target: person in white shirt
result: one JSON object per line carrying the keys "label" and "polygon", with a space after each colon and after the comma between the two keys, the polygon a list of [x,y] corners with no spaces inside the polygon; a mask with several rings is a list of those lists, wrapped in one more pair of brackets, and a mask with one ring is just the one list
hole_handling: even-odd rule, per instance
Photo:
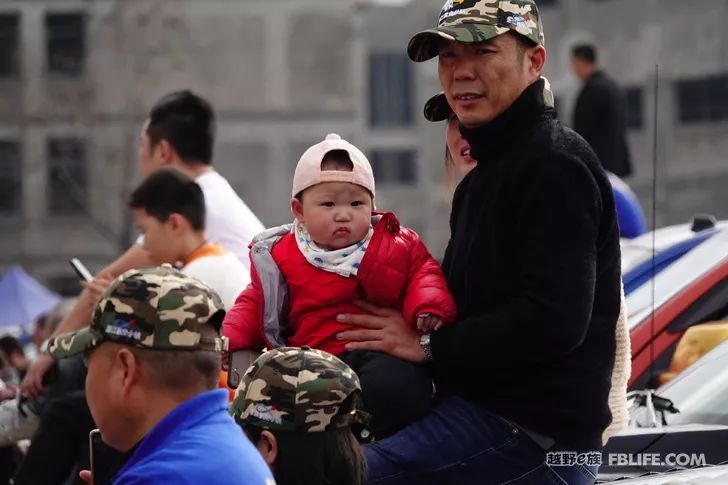
{"label": "person in white shirt", "polygon": [[226,309],[230,308],[239,294],[250,281],[249,272],[234,254],[228,252],[219,245],[209,242],[205,236],[205,207],[206,201],[200,186],[187,176],[172,168],[166,168],[157,171],[145,179],[132,193],[129,204],[140,232],[144,235],[144,246],[154,259],[163,263],[178,264],[183,273],[197,278],[207,284],[219,294]]}
{"label": "person in white shirt", "polygon": [[[151,110],[140,136],[138,159],[141,172],[146,177],[163,167],[173,167],[199,183],[205,197],[207,213],[206,222],[206,236],[208,241],[217,243],[237,257],[245,267],[249,269],[248,246],[254,235],[265,228],[227,182],[212,166],[215,125],[214,111],[208,101],[187,90],[170,93],[160,99]],[[154,266],[159,264],[144,247],[144,240],[141,238],[122,255],[96,275],[93,285],[106,286],[116,277],[129,269]],[[59,325],[53,335],[57,335],[88,326],[95,303],[92,290],[87,287],[80,295],[76,304],[69,314]],[[30,367],[21,385],[21,391],[25,396],[36,397],[43,392],[43,377],[54,364],[54,358],[43,352]]]}

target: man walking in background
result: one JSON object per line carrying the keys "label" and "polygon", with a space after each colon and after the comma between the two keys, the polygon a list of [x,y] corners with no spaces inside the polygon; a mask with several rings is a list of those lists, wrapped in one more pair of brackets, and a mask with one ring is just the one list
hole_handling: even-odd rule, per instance
{"label": "man walking in background", "polygon": [[577,99],[573,117],[573,129],[581,135],[591,146],[605,169],[621,178],[627,177],[633,173],[626,137],[626,107],[623,93],[615,81],[599,68],[597,50],[593,45],[582,44],[572,47],[571,67],[575,75],[585,83]]}

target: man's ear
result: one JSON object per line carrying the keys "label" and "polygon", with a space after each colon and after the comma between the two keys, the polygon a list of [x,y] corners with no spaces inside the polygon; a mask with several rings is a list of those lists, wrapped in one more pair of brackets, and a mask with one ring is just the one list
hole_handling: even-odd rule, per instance
{"label": "man's ear", "polygon": [[117,352],[115,358],[122,374],[119,384],[121,388],[119,390],[122,396],[128,396],[133,388],[133,386],[139,381],[140,364],[133,353],[127,348],[122,347]]}
{"label": "man's ear", "polygon": [[271,469],[274,467],[278,452],[278,446],[276,437],[268,430],[263,430],[260,436],[260,440],[256,443],[256,447],[266,463]]}
{"label": "man's ear", "polygon": [[157,153],[161,166],[173,164],[175,151],[171,144],[166,139],[162,139],[155,145],[154,149]]}
{"label": "man's ear", "polygon": [[527,49],[527,56],[529,64],[527,67],[529,71],[530,77],[532,77],[534,81],[540,78],[546,61],[547,55],[545,48],[541,44]]}
{"label": "man's ear", "polygon": [[291,200],[291,209],[294,216],[299,222],[304,223],[303,209],[301,201],[294,197]]}

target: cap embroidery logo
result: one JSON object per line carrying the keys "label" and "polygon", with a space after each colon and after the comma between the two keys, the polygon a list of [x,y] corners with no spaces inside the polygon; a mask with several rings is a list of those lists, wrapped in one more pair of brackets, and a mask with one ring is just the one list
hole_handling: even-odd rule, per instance
{"label": "cap embroidery logo", "polygon": [[520,28],[527,28],[527,23],[523,16],[517,15],[512,15],[507,17],[506,22],[510,25],[517,29]]}
{"label": "cap embroidery logo", "polygon": [[133,339],[137,341],[142,341],[142,334],[140,330],[133,329],[129,323],[123,320],[119,319],[115,319],[112,323],[106,326],[105,332],[108,334],[118,336],[120,337]]}
{"label": "cap embroidery logo", "polygon": [[448,0],[443,7],[439,19],[440,23],[447,18],[448,18],[459,13],[459,11],[468,8],[474,8],[478,0]]}
{"label": "cap embroidery logo", "polygon": [[277,424],[282,424],[282,419],[280,415],[273,413],[271,408],[266,405],[261,403],[257,403],[250,412],[250,415],[254,416],[265,421],[271,422]]}

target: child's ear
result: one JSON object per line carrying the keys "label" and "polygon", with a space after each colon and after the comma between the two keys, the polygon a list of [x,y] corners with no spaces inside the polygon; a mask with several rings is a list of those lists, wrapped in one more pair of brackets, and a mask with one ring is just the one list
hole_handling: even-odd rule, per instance
{"label": "child's ear", "polygon": [[167,222],[174,233],[178,233],[184,228],[187,222],[185,218],[181,214],[175,213],[171,213]]}
{"label": "child's ear", "polygon": [[294,216],[298,221],[302,223],[304,222],[302,202],[297,198],[291,198],[291,209]]}

